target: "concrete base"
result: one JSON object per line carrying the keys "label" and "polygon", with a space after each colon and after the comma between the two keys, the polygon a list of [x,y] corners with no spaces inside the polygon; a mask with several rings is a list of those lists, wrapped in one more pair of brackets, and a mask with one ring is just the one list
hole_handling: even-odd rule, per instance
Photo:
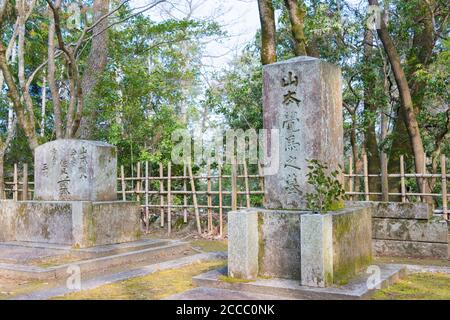
{"label": "concrete base", "polygon": [[242,282],[227,282],[220,279],[228,273],[226,268],[215,270],[193,277],[193,282],[196,286],[214,288],[259,294],[269,294],[275,296],[291,299],[333,300],[342,300],[367,299],[378,289],[386,288],[397,281],[406,274],[406,270],[404,266],[398,265],[379,265],[380,276],[377,281],[371,281],[375,272],[363,273],[352,279],[347,285],[322,288],[303,286],[297,281],[293,280],[276,278],[268,279],[257,279],[256,281]]}
{"label": "concrete base", "polygon": [[247,209],[228,213],[228,226],[229,230],[228,239],[228,270],[229,276],[244,279],[255,279],[259,277],[272,277],[299,280],[304,285],[322,287],[344,283],[359,272],[362,268],[370,263],[372,258],[371,221],[371,210],[368,206],[350,208],[324,214],[313,214],[303,211],[272,210],[262,209]]}
{"label": "concrete base", "polygon": [[76,248],[84,248],[94,246],[139,240],[141,234],[140,223],[140,209],[138,204],[134,202],[115,201],[109,202],[73,201],[24,201],[2,200],[0,204],[0,241],[19,241],[40,242],[52,244],[70,245]]}
{"label": "concrete base", "polygon": [[119,244],[98,246],[90,248],[80,249],[74,249],[69,246],[55,245],[44,243],[10,242],[6,242],[0,243],[0,276],[15,279],[38,280],[63,279],[67,278],[69,267],[78,266],[81,272],[92,272],[100,270],[104,270],[122,265],[129,265],[145,261],[151,261],[174,255],[183,253],[190,248],[188,243],[175,240],[146,239],[138,241]]}

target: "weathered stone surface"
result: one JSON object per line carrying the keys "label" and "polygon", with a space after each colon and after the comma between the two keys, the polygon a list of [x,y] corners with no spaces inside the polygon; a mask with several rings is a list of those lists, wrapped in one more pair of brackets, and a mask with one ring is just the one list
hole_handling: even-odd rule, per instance
{"label": "weathered stone surface", "polygon": [[[98,245],[110,244],[134,241],[139,239],[141,235],[140,209],[139,205],[135,202],[111,201],[113,202],[83,202],[82,207],[82,220],[79,214],[73,216],[74,226],[73,232],[74,234],[75,245],[79,243],[81,247],[88,247]],[[81,227],[79,222],[82,221]]]}
{"label": "weathered stone surface", "polygon": [[117,243],[137,240],[140,236],[140,209],[136,202],[96,202],[74,201],[1,201],[0,206],[0,241],[25,241],[72,245],[79,248],[99,245]]}
{"label": "weathered stone surface", "polygon": [[255,209],[246,209],[248,210],[232,211],[228,213],[228,274],[232,277],[244,279],[253,279],[257,277],[258,273],[258,211]]}
{"label": "weathered stone surface", "polygon": [[419,241],[424,242],[448,243],[448,229],[447,222],[440,218],[433,218],[429,220],[397,219],[384,218],[373,218],[372,223],[373,239],[396,240]]}
{"label": "weathered stone surface", "polygon": [[107,201],[116,200],[117,160],[115,147],[104,142],[83,140],[67,139],[62,139],[43,144],[35,149],[35,200],[70,200]]}
{"label": "weathered stone surface", "polygon": [[303,214],[301,217],[301,285],[316,287],[323,287],[330,286],[333,282],[333,236],[332,215],[328,214]]}
{"label": "weathered stone surface", "polygon": [[272,209],[306,209],[305,193],[312,191],[311,186],[307,184],[307,160],[316,159],[329,164],[331,170],[343,164],[343,137],[342,114],[341,77],[340,68],[318,59],[310,57],[298,57],[292,59],[264,66],[264,88],[263,105],[264,129],[279,129],[279,141],[267,140],[267,149],[270,150],[272,144],[278,144],[279,158],[278,170],[276,174],[265,176],[265,207]]}
{"label": "weathered stone surface", "polygon": [[445,259],[445,260],[449,258],[448,245],[449,244],[411,241],[383,240],[373,239],[373,248],[376,255],[383,256],[411,257],[414,258],[430,258]]}
{"label": "weathered stone surface", "polygon": [[0,200],[0,242],[7,241],[11,241],[15,240],[15,225],[14,220],[16,209],[16,201],[10,200]]}
{"label": "weathered stone surface", "polygon": [[260,210],[258,214],[259,240],[259,276],[265,276],[295,279],[300,279],[301,248],[300,247],[300,220],[301,212],[266,210]]}
{"label": "weathered stone surface", "polygon": [[425,220],[431,218],[433,214],[433,206],[426,203],[412,203],[390,202],[378,202],[374,201],[360,202],[351,202],[346,202],[346,207],[359,206],[364,205],[373,206],[372,217],[377,218],[385,218],[408,219],[423,219]]}
{"label": "weathered stone surface", "polygon": [[330,214],[333,220],[333,278],[334,283],[340,284],[345,283],[370,263],[372,259],[372,235],[371,208],[365,207],[347,208]]}

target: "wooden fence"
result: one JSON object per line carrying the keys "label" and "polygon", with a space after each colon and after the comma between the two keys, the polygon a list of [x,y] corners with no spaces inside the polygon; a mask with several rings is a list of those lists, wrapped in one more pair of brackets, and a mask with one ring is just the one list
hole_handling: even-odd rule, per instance
{"label": "wooden fence", "polygon": [[[167,226],[169,235],[174,224],[172,220],[174,216],[186,223],[191,216],[195,219],[197,231],[202,232],[201,218],[207,218],[206,232],[211,233],[216,229],[221,237],[223,233],[224,215],[227,211],[263,205],[264,179],[259,166],[251,164],[216,166],[211,166],[209,163],[194,175],[191,165],[173,166],[170,162],[166,167],[161,163],[157,164],[156,168],[147,162],[139,162],[130,169],[131,175],[126,176],[124,166],[120,166],[118,181],[118,198],[124,201],[130,200],[138,201],[143,209],[144,221],[148,222],[152,218],[159,218],[161,227]],[[427,197],[431,197],[441,204],[442,209],[436,211],[448,219],[448,189],[447,180],[450,176],[446,171],[446,157],[441,156],[441,174],[428,174],[406,173],[402,156],[400,162],[400,174],[392,173],[387,175],[385,181],[395,178],[400,180],[400,192],[376,192],[370,191],[369,179],[383,179],[382,174],[368,174],[367,158],[363,156],[363,168],[361,173],[354,173],[352,158],[348,162],[348,172],[344,172],[346,192],[350,199],[356,201],[369,201],[375,196],[381,200],[390,201],[399,199],[403,202],[421,201]],[[5,181],[5,195],[17,200],[32,199],[34,184],[29,178],[28,166],[24,164],[20,176],[17,163],[13,170],[12,181]],[[435,180],[435,191],[430,193],[422,193],[407,190],[407,183],[414,183],[416,178],[431,179]],[[359,190],[354,189],[359,184]]]}

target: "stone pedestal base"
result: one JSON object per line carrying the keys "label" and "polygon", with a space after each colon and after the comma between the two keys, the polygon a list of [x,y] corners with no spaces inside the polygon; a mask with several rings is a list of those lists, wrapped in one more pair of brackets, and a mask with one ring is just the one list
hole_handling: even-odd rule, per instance
{"label": "stone pedestal base", "polygon": [[247,209],[229,213],[228,256],[228,274],[232,277],[247,279],[255,279],[259,277],[270,277],[292,279],[298,279],[304,286],[324,287],[345,282],[370,263],[372,256],[371,208],[365,206],[345,209],[325,214],[314,214],[304,211],[293,211],[258,209]]}
{"label": "stone pedestal base", "polygon": [[109,202],[74,201],[24,201],[2,200],[0,204],[0,241],[23,241],[70,245],[76,248],[83,248],[93,246],[126,242],[138,240],[141,234],[140,223],[140,209],[138,204],[134,202],[113,201]]}

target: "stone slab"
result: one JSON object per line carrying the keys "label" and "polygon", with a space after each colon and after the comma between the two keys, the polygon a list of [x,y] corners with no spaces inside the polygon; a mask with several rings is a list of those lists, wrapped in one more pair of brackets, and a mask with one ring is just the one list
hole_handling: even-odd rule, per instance
{"label": "stone slab", "polygon": [[[306,283],[319,286],[330,285],[335,280],[339,282],[345,281],[370,262],[372,256],[370,207],[353,207],[323,215],[310,213],[305,211],[275,210],[255,208],[230,212],[228,223],[229,233],[228,246],[229,268],[230,276],[245,279],[253,279],[259,276],[302,280],[302,270],[309,270],[310,276]],[[303,221],[309,217],[311,225]],[[324,226],[324,219],[328,220],[328,226]],[[319,224],[311,222],[316,220],[320,220]]]}
{"label": "stone slab", "polygon": [[390,202],[362,201],[354,202],[346,201],[346,207],[357,206],[365,205],[373,207],[372,217],[377,218],[409,219],[415,219],[426,220],[430,219],[433,215],[433,206],[426,203],[412,203]]}
{"label": "stone slab", "polygon": [[162,300],[218,300],[216,301],[225,300],[285,300],[285,297],[280,297],[272,295],[263,294],[259,294],[234,290],[221,289],[215,288],[198,287],[181,293],[170,296]]}
{"label": "stone slab", "polygon": [[[99,270],[105,270],[117,266],[151,260],[151,259],[165,257],[183,252],[189,248],[188,243],[176,240],[164,240],[147,247],[143,247],[141,243],[138,242],[135,248],[129,247],[125,252],[111,252],[107,255],[94,256],[91,258],[48,267],[42,267],[24,264],[14,263],[0,263],[0,276],[10,278],[31,280],[62,279],[67,278],[67,272],[68,268],[75,265],[79,267],[81,272],[91,272]],[[16,246],[15,250],[20,250],[20,246]]]}
{"label": "stone slab", "polygon": [[[123,271],[116,273],[104,275],[90,279],[84,280],[81,283],[81,290],[89,290],[94,289],[100,286],[137,277],[148,275],[158,271],[182,267],[201,261],[206,261],[210,260],[223,259],[224,257],[223,253],[212,252],[208,253],[202,253],[180,258],[158,263],[155,263],[141,267]],[[54,288],[41,290],[28,294],[13,298],[16,300],[41,300],[64,295],[67,294],[78,291],[74,289],[68,289],[67,286],[63,286]]]}
{"label": "stone slab", "polygon": [[109,202],[69,201],[22,201],[0,200],[0,241],[19,241],[42,242],[74,246],[80,248],[99,245],[133,241],[138,240],[140,236],[140,206],[134,202],[117,201]]}
{"label": "stone slab", "polygon": [[41,145],[35,149],[35,199],[52,201],[60,200],[109,201],[113,201],[117,199],[117,162],[116,147],[103,142],[73,139],[59,139]]}
{"label": "stone slab", "polygon": [[303,286],[322,287],[326,287],[333,284],[333,219],[331,214],[303,214],[301,217],[301,283]]}
{"label": "stone slab", "polygon": [[350,278],[356,274],[362,269],[371,263],[372,259],[372,231],[371,208],[362,206],[351,208],[345,208],[336,212],[331,213],[333,230],[333,283],[345,283]]}
{"label": "stone slab", "polygon": [[317,159],[328,164],[331,170],[343,164],[343,136],[342,113],[341,73],[339,68],[319,59],[308,57],[298,57],[288,60],[263,66],[263,119],[264,129],[277,129],[279,133],[279,139],[272,141],[270,134],[265,144],[270,151],[275,143],[274,150],[278,151],[279,160],[278,169],[265,176],[265,207],[271,209],[306,209],[305,193],[312,192],[312,187],[307,184],[308,160]]}
{"label": "stone slab", "polygon": [[246,210],[234,211],[228,212],[228,250],[229,276],[244,279],[252,279],[257,277],[258,273],[258,210],[248,209]]}
{"label": "stone slab", "polygon": [[326,288],[302,286],[299,281],[295,280],[271,278],[273,279],[258,279],[255,281],[235,283],[221,280],[221,276],[228,274],[226,268],[213,270],[194,277],[193,278],[193,284],[199,287],[206,287],[230,290],[260,294],[265,294],[269,293],[276,296],[293,299],[330,300],[348,300],[369,299],[372,294],[379,288],[381,289],[393,284],[406,274],[404,266],[389,264],[378,265],[380,278],[376,281],[369,280],[373,273],[361,273],[347,284],[342,286]]}
{"label": "stone slab", "polygon": [[441,218],[433,218],[429,220],[398,219],[384,218],[373,218],[372,223],[373,239],[417,241],[423,242],[448,243],[448,229],[447,222]]}
{"label": "stone slab", "polygon": [[408,241],[386,240],[373,239],[373,249],[375,254],[379,256],[392,256],[403,257],[422,258],[426,258],[449,259],[449,251],[448,244],[442,243],[419,242],[415,241]]}
{"label": "stone slab", "polygon": [[300,222],[301,212],[268,210],[258,210],[259,252],[258,258],[259,272],[260,276],[278,277],[285,278],[300,279],[301,248],[300,245]]}

